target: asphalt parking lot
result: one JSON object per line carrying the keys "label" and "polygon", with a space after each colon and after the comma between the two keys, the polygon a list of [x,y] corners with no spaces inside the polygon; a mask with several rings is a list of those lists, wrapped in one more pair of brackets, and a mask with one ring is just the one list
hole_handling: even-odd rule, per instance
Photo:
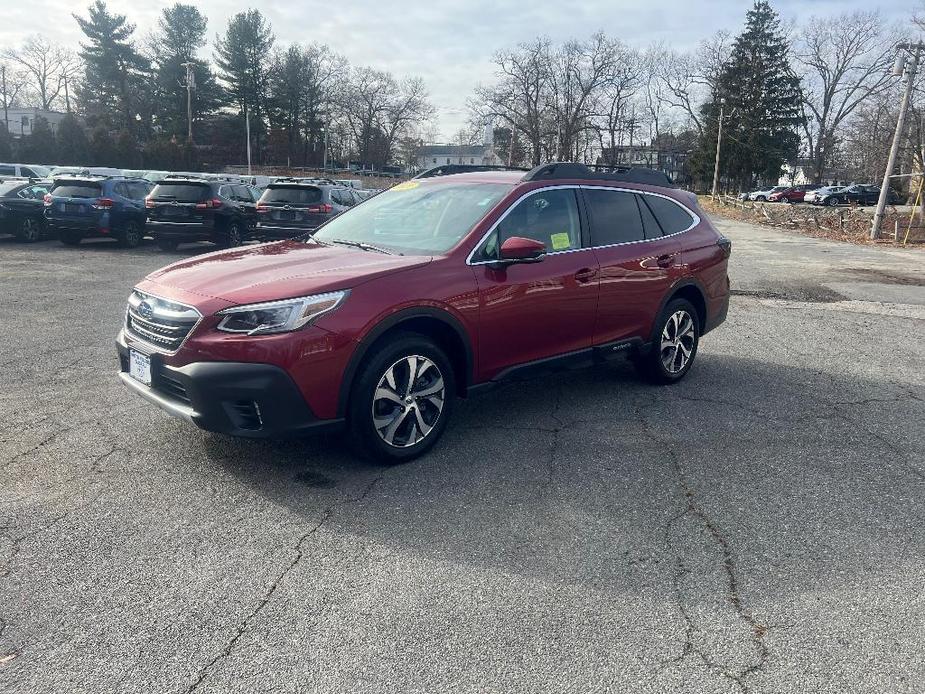
{"label": "asphalt parking lot", "polygon": [[423,460],[388,469],[352,459],[336,437],[279,443],[236,441],[194,430],[126,392],[117,380],[113,341],[131,285],[149,271],[189,253],[163,254],[149,243],[133,252],[98,242],[68,249],[52,241],[29,247],[0,239],[0,692],[81,692],[923,692],[925,678],[925,252],[849,246],[742,224],[720,223],[734,242],[731,273],[735,292],[727,324],[705,338],[689,378],[674,387],[644,386],[624,364],[513,385],[461,404],[442,444]]}

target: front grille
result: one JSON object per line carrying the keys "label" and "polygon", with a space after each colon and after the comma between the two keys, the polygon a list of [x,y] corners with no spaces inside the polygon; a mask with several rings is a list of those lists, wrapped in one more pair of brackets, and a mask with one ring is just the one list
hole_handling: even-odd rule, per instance
{"label": "front grille", "polygon": [[194,307],[163,299],[135,290],[129,298],[128,307],[126,314],[126,329],[129,334],[151,345],[160,351],[172,352],[176,351],[201,318],[201,314]]}

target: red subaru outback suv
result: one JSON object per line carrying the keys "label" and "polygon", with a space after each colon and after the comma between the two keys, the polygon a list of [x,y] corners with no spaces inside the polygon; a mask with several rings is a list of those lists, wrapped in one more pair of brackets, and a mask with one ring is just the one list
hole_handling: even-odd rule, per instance
{"label": "red subaru outback suv", "polygon": [[118,343],[123,383],[168,412],[207,430],[248,437],[281,437],[345,425],[352,441],[366,454],[396,462],[416,457],[433,446],[448,424],[455,396],[467,396],[509,379],[630,356],[644,375],[659,384],[679,381],[693,365],[700,337],[726,319],[729,291],[727,267],[731,243],[712,226],[691,194],[673,188],[664,174],[640,168],[601,174],[577,163],[543,164],[530,172],[484,171],[411,180],[367,200],[301,238],[202,255],[175,263],[148,275],[132,292]]}

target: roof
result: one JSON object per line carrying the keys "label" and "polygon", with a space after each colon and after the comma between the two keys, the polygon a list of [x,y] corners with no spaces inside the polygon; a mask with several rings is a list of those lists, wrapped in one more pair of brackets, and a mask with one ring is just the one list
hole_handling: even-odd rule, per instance
{"label": "roof", "polygon": [[491,149],[491,145],[481,144],[479,145],[427,145],[420,148],[419,152],[421,156],[467,156],[482,155]]}

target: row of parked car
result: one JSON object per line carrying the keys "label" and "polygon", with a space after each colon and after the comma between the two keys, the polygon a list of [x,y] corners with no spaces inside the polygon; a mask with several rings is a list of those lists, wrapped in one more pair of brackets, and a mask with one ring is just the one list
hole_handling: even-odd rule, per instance
{"label": "row of parked car", "polygon": [[[798,203],[803,202],[811,204],[831,206],[844,205],[874,205],[878,202],[881,190],[879,186],[855,184],[844,186],[825,186],[809,184],[791,186],[778,186],[742,194],[741,198],[755,201],[764,202]],[[888,192],[888,204],[900,204],[900,196],[891,188]]]}
{"label": "row of parked car", "polygon": [[155,183],[143,178],[123,175],[67,174],[49,180],[7,179],[0,183],[0,233],[12,234],[22,241],[33,242],[52,234],[67,245],[76,245],[89,236],[113,238],[126,247],[137,247],[147,234],[164,250],[175,250],[180,243],[210,241],[222,247],[235,247],[249,240],[275,240],[302,235],[379,191],[364,191],[327,178],[275,178],[262,189],[250,184],[194,174],[170,174]]}

